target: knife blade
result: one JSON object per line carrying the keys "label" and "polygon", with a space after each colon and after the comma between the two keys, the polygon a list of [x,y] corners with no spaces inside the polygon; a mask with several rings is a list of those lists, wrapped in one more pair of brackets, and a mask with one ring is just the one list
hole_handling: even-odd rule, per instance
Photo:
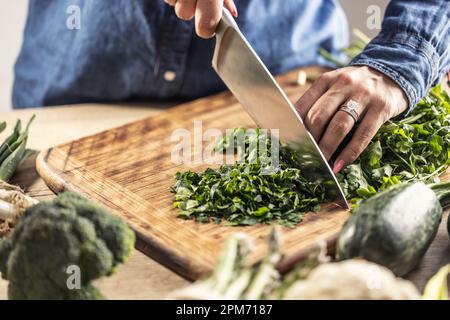
{"label": "knife blade", "polygon": [[315,141],[304,125],[302,120],[292,104],[256,53],[240,31],[237,24],[227,9],[223,9],[223,15],[216,31],[216,44],[212,64],[214,69],[229,89],[238,100],[246,111],[259,127],[271,130],[278,129],[280,142],[293,150],[300,156],[298,165],[307,179],[320,183],[325,186],[327,200],[334,202],[345,208],[349,208],[343,192],[334,174]]}

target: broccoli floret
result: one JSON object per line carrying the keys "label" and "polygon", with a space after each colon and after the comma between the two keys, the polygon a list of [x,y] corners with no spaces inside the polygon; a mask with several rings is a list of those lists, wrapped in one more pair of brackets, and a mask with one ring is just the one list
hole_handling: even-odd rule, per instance
{"label": "broccoli floret", "polygon": [[134,245],[135,239],[134,234],[120,218],[111,215],[102,207],[92,202],[90,202],[78,194],[70,192],[67,192],[60,195],[54,202],[55,204],[64,208],[71,208],[76,211],[78,215],[88,219],[94,224],[98,236],[103,239],[109,249],[112,253],[114,258],[114,264],[124,263],[129,255]]}
{"label": "broccoli floret", "polygon": [[[135,241],[134,232],[119,218],[111,215],[103,208],[74,193],[66,192],[49,202],[43,202],[27,209],[20,222],[9,236],[0,242],[0,270],[4,279],[9,280],[8,295],[10,299],[101,299],[101,293],[89,283],[96,278],[110,275],[118,264],[125,261],[130,253]],[[70,274],[67,269],[72,266],[76,266],[80,272],[80,288],[69,288],[68,281]]]}

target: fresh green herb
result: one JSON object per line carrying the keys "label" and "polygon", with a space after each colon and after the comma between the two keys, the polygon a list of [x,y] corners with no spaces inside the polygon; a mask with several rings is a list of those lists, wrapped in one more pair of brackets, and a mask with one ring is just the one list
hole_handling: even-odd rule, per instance
{"label": "fresh green herb", "polygon": [[[245,162],[222,166],[218,169],[208,169],[202,173],[188,172],[176,174],[177,182],[172,191],[176,194],[174,206],[180,209],[180,217],[194,219],[199,222],[208,222],[212,220],[220,223],[224,218],[230,225],[251,225],[276,221],[286,226],[294,226],[300,222],[305,212],[319,210],[324,194],[322,187],[317,184],[309,182],[303,177],[300,170],[285,162],[280,162],[280,168],[271,174],[264,174],[260,173],[265,168],[257,154],[248,147],[251,142],[247,139],[244,157]],[[219,144],[219,148],[227,148],[230,137],[226,137]],[[257,157],[257,161],[250,161],[253,157]],[[259,133],[254,138],[259,139]]]}
{"label": "fresh green herb", "polygon": [[422,100],[409,116],[397,121],[390,121],[383,125],[368,147],[357,161],[343,170],[338,178],[348,198],[353,198],[353,202],[358,202],[362,199],[368,198],[377,192],[402,182],[422,181],[426,183],[432,183],[437,181],[439,175],[446,171],[450,164],[450,97],[438,85]]}

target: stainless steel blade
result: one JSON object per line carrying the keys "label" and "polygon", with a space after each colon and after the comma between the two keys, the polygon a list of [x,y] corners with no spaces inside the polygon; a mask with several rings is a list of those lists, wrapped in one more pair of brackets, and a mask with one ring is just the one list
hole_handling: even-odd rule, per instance
{"label": "stainless steel blade", "polygon": [[300,157],[299,166],[305,176],[312,181],[317,181],[326,186],[327,200],[333,201],[348,209],[348,204],[334,174],[313,138],[304,125],[296,110],[278,84],[242,34],[228,10],[224,9],[223,16],[216,32],[216,45],[212,64],[217,73],[259,127],[267,129],[279,129],[280,141],[299,153]]}

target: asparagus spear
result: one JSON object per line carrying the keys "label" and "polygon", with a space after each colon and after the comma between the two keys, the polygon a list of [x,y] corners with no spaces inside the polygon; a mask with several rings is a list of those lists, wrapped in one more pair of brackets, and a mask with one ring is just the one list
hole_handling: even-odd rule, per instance
{"label": "asparagus spear", "polygon": [[233,281],[236,275],[244,268],[251,245],[247,235],[240,233],[236,233],[226,242],[225,248],[219,259],[218,265],[211,276],[208,280],[210,282],[213,289],[221,294],[225,293],[228,287]]}
{"label": "asparagus spear", "polygon": [[269,253],[263,260],[260,265],[256,268],[254,277],[244,295],[243,298],[249,300],[262,299],[272,289],[278,285],[280,279],[280,275],[275,267],[281,258],[281,235],[278,229],[273,228],[270,236],[269,237]]}
{"label": "asparagus spear", "polygon": [[210,277],[202,281],[195,283],[189,287],[173,292],[169,298],[176,299],[260,299],[266,296],[267,291],[271,291],[278,283],[280,276],[274,267],[281,258],[281,239],[279,231],[275,227],[269,238],[269,253],[260,264],[254,267],[247,266],[247,259],[252,248],[251,242],[246,234],[238,233],[231,236],[227,241],[224,249],[220,257],[216,268]]}
{"label": "asparagus spear", "polygon": [[252,270],[246,266],[248,254],[251,250],[251,242],[247,235],[242,233],[236,233],[227,240],[225,247],[221,254],[217,265],[212,275],[205,280],[199,281],[188,287],[174,292],[168,297],[171,299],[239,299],[242,293],[247,287],[249,281],[252,276]]}

